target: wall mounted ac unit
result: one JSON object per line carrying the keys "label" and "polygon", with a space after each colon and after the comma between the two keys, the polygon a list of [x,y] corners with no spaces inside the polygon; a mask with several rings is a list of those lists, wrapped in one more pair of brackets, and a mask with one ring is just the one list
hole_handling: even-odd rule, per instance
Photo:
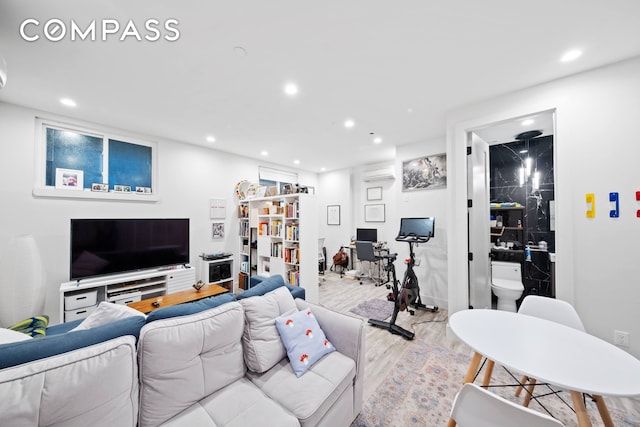
{"label": "wall mounted ac unit", "polygon": [[374,181],[390,179],[395,179],[395,170],[393,166],[386,167],[362,172],[363,174],[363,181],[367,182]]}

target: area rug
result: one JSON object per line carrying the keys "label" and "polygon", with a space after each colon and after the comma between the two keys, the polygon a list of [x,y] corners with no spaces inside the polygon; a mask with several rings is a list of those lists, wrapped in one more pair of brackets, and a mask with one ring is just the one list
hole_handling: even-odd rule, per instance
{"label": "area rug", "polygon": [[[363,409],[351,427],[422,426],[446,426],[454,397],[460,388],[471,358],[471,354],[460,354],[441,348],[432,346],[419,339],[404,343],[408,347],[378,387],[364,404]],[[629,408],[619,403],[620,399],[605,398],[615,426],[620,427],[640,426],[640,409],[636,406]],[[547,396],[540,399],[542,403],[553,415],[568,427],[577,425],[576,415],[556,396]],[[492,378],[492,384],[514,384],[515,382],[503,368],[496,365]],[[491,387],[490,390],[509,400],[520,403],[513,395],[515,387]],[[594,403],[587,399],[587,409],[594,427],[603,425]],[[545,412],[543,408],[533,400],[529,408]],[[567,402],[571,402],[570,394],[561,391],[560,396]],[[543,385],[535,388],[543,393]]]}
{"label": "area rug", "polygon": [[364,301],[349,310],[353,313],[368,319],[385,320],[393,314],[394,304],[393,302],[383,299],[376,298]]}

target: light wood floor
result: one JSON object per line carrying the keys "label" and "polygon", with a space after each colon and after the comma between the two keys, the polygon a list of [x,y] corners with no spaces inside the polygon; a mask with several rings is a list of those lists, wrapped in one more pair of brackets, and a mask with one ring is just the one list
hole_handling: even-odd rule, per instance
{"label": "light wood floor", "polygon": [[[407,341],[399,335],[394,335],[383,329],[366,325],[366,337],[364,397],[366,401],[379,384],[391,370],[401,354],[406,348]],[[385,299],[390,290],[383,286],[376,287],[370,280],[364,279],[361,286],[358,281],[346,276],[342,279],[335,273],[327,271],[324,276],[320,275],[319,301],[321,305],[330,309],[356,317],[364,318],[348,311],[363,301],[376,298]],[[414,332],[417,337],[434,345],[460,352],[470,352],[469,348],[456,339],[447,337],[445,333],[447,320],[447,310],[441,310],[436,313],[417,309],[412,317],[407,311],[399,314],[396,323],[404,328]]]}
{"label": "light wood floor", "polygon": [[[366,334],[364,400],[368,400],[379,384],[393,368],[394,364],[405,349],[406,340],[400,336],[392,334],[386,330],[367,325]],[[363,301],[375,298],[385,298],[390,291],[384,286],[375,287],[370,280],[365,279],[361,286],[358,281],[346,276],[341,279],[339,275],[328,270],[324,276],[320,274],[319,301],[320,305],[342,313],[356,317],[362,317],[348,311]],[[471,349],[456,338],[446,336],[447,310],[441,310],[437,313],[420,310],[416,310],[415,315],[411,316],[406,312],[400,313],[396,323],[406,329],[415,332],[416,338],[422,339],[432,345],[441,347],[460,353],[471,355]],[[640,416],[640,398],[608,398],[606,399],[609,409],[616,408],[621,411],[636,417]]]}

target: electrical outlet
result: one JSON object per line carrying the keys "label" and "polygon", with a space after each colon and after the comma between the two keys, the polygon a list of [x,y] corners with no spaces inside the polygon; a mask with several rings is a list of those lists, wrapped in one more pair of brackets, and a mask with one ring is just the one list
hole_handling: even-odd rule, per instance
{"label": "electrical outlet", "polygon": [[629,333],[624,331],[619,331],[615,330],[614,333],[614,344],[619,346],[622,347],[629,347]]}

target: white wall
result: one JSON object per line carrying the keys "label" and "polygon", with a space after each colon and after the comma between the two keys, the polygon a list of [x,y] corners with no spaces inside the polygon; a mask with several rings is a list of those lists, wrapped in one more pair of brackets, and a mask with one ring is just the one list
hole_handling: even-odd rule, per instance
{"label": "white wall", "polygon": [[[154,139],[120,130],[120,134],[129,135],[145,140],[158,140],[158,185],[160,201],[155,203],[43,198],[34,198],[32,194],[34,171],[35,116],[59,119],[52,115],[7,104],[0,102],[0,196],[3,208],[0,212],[0,250],[6,246],[13,235],[33,234],[43,257],[46,278],[46,292],[45,313],[49,315],[52,323],[58,323],[59,301],[59,284],[69,280],[69,218],[124,217],[188,217],[191,221],[190,239],[191,264],[197,266],[198,254],[222,251],[236,252],[239,240],[236,213],[237,202],[234,191],[235,184],[242,179],[257,181],[259,165],[275,166],[251,159],[228,154],[203,147],[171,141]],[[211,223],[219,220],[210,220],[208,206],[210,197],[227,199],[227,217],[225,221],[225,238],[214,241],[211,237]],[[316,174],[299,172],[299,183],[317,187]],[[95,125],[80,123],[90,128]]]}
{"label": "white wall", "polygon": [[[402,162],[424,156],[443,154],[446,149],[446,142],[444,138],[440,138],[397,147],[396,167],[397,171],[397,190],[395,203],[397,216],[393,223],[393,237],[398,234],[401,217],[420,217],[431,216],[435,217],[435,236],[430,241],[415,248],[416,258],[421,260],[421,265],[415,268],[423,302],[427,304],[446,307],[448,298],[447,257],[447,237],[449,226],[447,215],[447,191],[442,189],[402,192]],[[395,267],[400,275],[405,271],[402,262],[409,254],[408,244],[393,241],[393,251],[400,253]]]}
{"label": "white wall", "polygon": [[[590,333],[612,342],[614,330],[628,331],[630,335],[630,354],[640,357],[640,289],[635,268],[639,253],[637,238],[640,232],[640,219],[635,216],[640,205],[635,199],[635,192],[640,190],[640,174],[637,162],[640,157],[640,146],[635,140],[640,109],[640,57],[528,89],[454,111],[448,115],[447,149],[449,165],[449,203],[450,229],[456,232],[449,235],[449,307],[453,312],[466,306],[466,161],[464,149],[467,131],[483,125],[540,111],[556,110],[556,129],[555,136],[557,296],[574,304]],[[609,218],[608,192],[620,192],[621,218]],[[596,194],[596,219],[586,219],[585,193]]]}
{"label": "white wall", "polygon": [[[424,156],[445,153],[446,146],[445,139],[441,138],[397,147],[396,158],[385,163],[365,165],[360,167],[321,174],[319,178],[319,199],[321,207],[320,236],[325,236],[325,243],[329,260],[336,253],[340,246],[346,244],[355,234],[357,228],[376,228],[378,232],[378,240],[387,242],[391,252],[399,253],[395,266],[400,281],[405,269],[403,261],[409,254],[408,244],[395,241],[400,225],[400,217],[411,217],[432,216],[436,217],[436,236],[428,243],[415,248],[416,256],[422,263],[416,270],[421,290],[421,295],[424,303],[446,306],[447,296],[447,214],[446,190],[429,190],[402,192],[402,162]],[[397,178],[368,182],[362,180],[363,173],[368,170],[379,169],[386,166],[394,166]],[[385,222],[365,222],[364,206],[368,204],[385,204]],[[341,226],[326,226],[326,205],[341,204]],[[382,187],[382,200],[367,201],[367,189],[372,187]]]}
{"label": "white wall", "polygon": [[[327,251],[327,268],[332,267],[332,256],[336,254],[341,246],[348,244],[350,239],[353,227],[353,216],[351,204],[352,181],[350,168],[324,173],[319,176],[317,189],[319,210],[319,230],[318,234],[319,238],[325,238],[324,244]],[[327,225],[327,205],[340,205],[340,225]]]}

